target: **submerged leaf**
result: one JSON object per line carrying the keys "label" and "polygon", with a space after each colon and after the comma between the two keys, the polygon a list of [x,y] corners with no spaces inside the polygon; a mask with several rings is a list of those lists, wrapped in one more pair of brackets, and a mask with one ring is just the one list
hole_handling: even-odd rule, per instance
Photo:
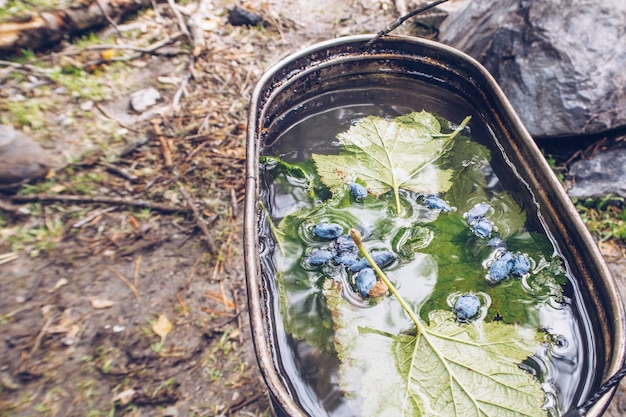
{"label": "submerged leaf", "polygon": [[[457,416],[547,416],[542,407],[545,395],[538,381],[518,365],[537,349],[536,333],[532,330],[497,322],[486,323],[481,321],[465,324],[458,323],[450,311],[436,311],[431,314],[429,326],[423,325],[420,334],[394,334],[373,330],[363,313],[341,297],[341,285],[328,280],[323,289],[336,326],[335,346],[341,361],[340,384],[347,394],[360,404],[362,417]],[[385,308],[383,303],[369,308]]]}
{"label": "submerged leaf", "polygon": [[[442,193],[451,187],[452,170],[439,168],[434,164],[449,148],[452,140],[464,125],[450,134],[442,134],[438,120],[431,114],[424,111],[389,120],[371,116],[365,118],[337,137],[342,148],[340,155],[312,155],[323,183],[332,188],[340,184],[360,180],[372,194],[379,195],[392,190],[396,201],[396,211],[400,212],[399,193],[400,189],[424,193]],[[465,124],[470,120],[466,119]]]}

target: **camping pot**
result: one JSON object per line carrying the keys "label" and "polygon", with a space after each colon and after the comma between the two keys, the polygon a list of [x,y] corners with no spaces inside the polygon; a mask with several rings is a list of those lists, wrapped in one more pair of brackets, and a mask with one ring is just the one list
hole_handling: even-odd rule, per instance
{"label": "camping pot", "polygon": [[[516,177],[521,194],[537,212],[536,219],[563,257],[577,302],[589,311],[591,334],[589,353],[594,359],[593,370],[570,408],[579,405],[623,365],[625,353],[623,305],[610,272],[595,243],[555,175],[492,76],[474,59],[446,45],[418,38],[387,36],[369,43],[373,35],[358,35],[331,40],[314,45],[285,58],[269,69],[258,83],[251,99],[247,136],[246,191],[244,236],[245,264],[250,321],[257,359],[276,414],[280,416],[322,416],[296,386],[299,372],[286,365],[281,355],[289,355],[278,306],[279,298],[274,273],[261,256],[268,248],[261,238],[261,224],[267,221],[263,204],[263,188],[259,158],[270,147],[280,154],[290,152],[298,143],[281,144],[279,135],[297,120],[302,120],[329,107],[363,103],[375,103],[381,106],[393,106],[397,100],[436,112],[450,120],[458,120],[459,108],[450,110],[450,103],[460,106],[463,114],[472,113],[472,121],[493,138],[492,152],[503,161],[501,179]],[[601,416],[614,394],[614,389],[589,409],[586,416]]]}

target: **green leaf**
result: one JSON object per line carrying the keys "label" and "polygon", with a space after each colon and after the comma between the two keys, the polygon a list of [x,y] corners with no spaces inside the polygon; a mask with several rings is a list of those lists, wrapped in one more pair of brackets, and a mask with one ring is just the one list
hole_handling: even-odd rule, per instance
{"label": "green leaf", "polygon": [[337,136],[342,149],[339,155],[322,155],[314,154],[313,158],[322,181],[330,188],[351,181],[359,181],[365,184],[368,191],[377,196],[392,190],[394,195],[397,214],[401,211],[399,190],[403,189],[423,193],[442,193],[451,187],[452,170],[437,168],[434,163],[450,148],[452,140],[469,121],[467,117],[458,129],[448,134],[444,134],[436,117],[429,113],[423,111],[399,117],[391,121],[371,116],[365,118],[345,132]]}
{"label": "green leaf", "polygon": [[342,297],[340,283],[329,280],[324,284],[324,291],[335,325],[335,346],[341,362],[340,385],[347,395],[360,405],[361,417],[485,416],[489,417],[510,416],[547,416],[542,407],[545,395],[538,381],[518,365],[532,355],[538,346],[536,331],[498,322],[487,323],[482,321],[465,324],[456,323],[453,313],[446,311],[432,311],[429,325],[422,324],[417,332],[396,335],[371,329],[371,317],[385,315],[384,310],[389,308],[389,303],[376,303],[364,308],[356,307]]}

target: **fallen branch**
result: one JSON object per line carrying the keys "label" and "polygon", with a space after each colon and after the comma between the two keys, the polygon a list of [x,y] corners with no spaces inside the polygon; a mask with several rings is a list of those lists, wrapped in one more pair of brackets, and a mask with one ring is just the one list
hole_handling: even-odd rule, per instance
{"label": "fallen branch", "polygon": [[148,54],[153,53],[159,49],[163,47],[173,43],[185,34],[181,32],[177,32],[160,41],[156,42],[152,44],[148,47],[140,47],[132,45],[118,44],[107,44],[91,45],[84,48],[84,50],[94,51],[105,50],[129,50],[141,53]]}
{"label": "fallen branch", "polygon": [[40,13],[25,21],[8,22],[0,23],[0,50],[16,52],[22,49],[39,49],[50,46],[62,40],[65,36],[106,25],[110,22],[121,19],[126,15],[151,5],[151,0],[92,0],[83,3],[76,7]]}
{"label": "fallen branch", "polygon": [[104,204],[126,206],[151,209],[166,213],[185,212],[189,212],[189,208],[167,205],[144,200],[136,200],[124,198],[91,196],[69,195],[40,195],[17,195],[10,198],[11,203],[31,203],[36,202],[43,203],[60,202],[64,203],[91,204],[99,203]]}

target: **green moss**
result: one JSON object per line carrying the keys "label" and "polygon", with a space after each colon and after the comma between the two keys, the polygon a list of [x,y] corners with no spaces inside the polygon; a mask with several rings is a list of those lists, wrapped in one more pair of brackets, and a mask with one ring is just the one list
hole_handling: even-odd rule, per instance
{"label": "green moss", "polygon": [[579,200],[573,200],[578,211],[590,232],[600,241],[615,240],[626,242],[626,212],[624,203],[625,199],[621,197],[616,197],[609,195],[597,200],[593,199]]}
{"label": "green moss", "polygon": [[11,122],[17,127],[29,126],[34,129],[41,129],[45,124],[45,119],[42,104],[34,100],[24,100],[26,101],[10,102],[6,103],[8,112],[9,110]]}

